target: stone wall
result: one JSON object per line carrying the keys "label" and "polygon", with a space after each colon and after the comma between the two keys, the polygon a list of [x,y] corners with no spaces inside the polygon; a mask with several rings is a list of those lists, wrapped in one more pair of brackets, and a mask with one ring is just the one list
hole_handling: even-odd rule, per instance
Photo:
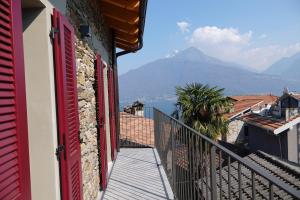
{"label": "stone wall", "polygon": [[244,128],[244,122],[238,119],[236,119],[229,123],[228,130],[228,134],[226,135],[227,139],[227,142],[235,144],[239,144],[243,143],[244,137],[243,126]]}
{"label": "stone wall", "polygon": [[[95,72],[94,59],[98,51],[106,63],[111,63],[112,41],[110,30],[106,27],[99,10],[95,9],[97,5],[93,4],[97,1],[67,0],[67,6],[66,15],[74,27],[76,34],[76,55],[77,77],[78,98],[80,127],[81,151],[82,170],[83,192],[83,196],[85,200],[92,200],[97,199],[100,189],[100,176],[99,176],[101,165],[99,161],[99,143],[97,137],[96,104],[96,100],[94,87],[95,79]],[[92,31],[92,36],[89,38],[81,38],[78,30],[80,24],[86,24],[90,26]],[[92,10],[90,6],[94,7]]]}
{"label": "stone wall", "polygon": [[100,182],[99,173],[99,160],[97,135],[97,131],[96,124],[97,126],[96,115],[96,105],[95,92],[93,87],[94,81],[94,62],[95,56],[94,52],[90,49],[88,45],[77,39],[76,42],[76,48],[77,80],[79,112],[80,128],[80,137],[82,141],[81,146],[82,171],[83,189],[83,195],[85,200],[91,200],[96,199],[98,194]]}

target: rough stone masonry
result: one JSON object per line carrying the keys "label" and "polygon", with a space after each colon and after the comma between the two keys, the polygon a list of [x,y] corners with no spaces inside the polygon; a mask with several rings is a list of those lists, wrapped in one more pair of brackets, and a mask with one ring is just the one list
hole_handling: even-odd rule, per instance
{"label": "rough stone masonry", "polygon": [[[99,163],[101,169],[101,164],[99,161],[99,144],[97,134],[96,105],[96,100],[94,87],[95,81],[95,69],[94,62],[96,54],[95,52],[105,51],[109,57],[108,63],[111,62],[112,43],[110,33],[104,22],[99,10],[95,12],[95,6],[95,1],[67,0],[67,15],[70,21],[74,26],[76,34],[75,54],[76,58],[77,76],[78,101],[79,109],[80,130],[81,148],[82,177],[83,185],[83,196],[85,200],[92,200],[97,199],[100,190]],[[91,27],[92,33],[92,39],[88,38],[80,38],[80,34],[78,32],[79,24],[87,24]]]}

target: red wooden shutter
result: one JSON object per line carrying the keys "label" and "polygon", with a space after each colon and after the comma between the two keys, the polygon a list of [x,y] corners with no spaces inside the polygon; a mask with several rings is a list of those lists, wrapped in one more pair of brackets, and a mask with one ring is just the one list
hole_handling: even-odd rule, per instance
{"label": "red wooden shutter", "polygon": [[29,163],[28,140],[26,104],[24,68],[22,34],[21,1],[17,0],[0,0],[0,200],[7,200],[18,199],[27,200],[31,199],[30,188],[30,174]]}
{"label": "red wooden shutter", "polygon": [[101,186],[103,190],[105,190],[107,185],[107,155],[106,131],[105,128],[105,109],[104,90],[104,86],[103,88],[104,83],[103,64],[100,55],[97,55],[95,62],[96,68],[96,82],[97,90],[97,117],[98,127],[100,150],[101,170]]}
{"label": "red wooden shutter", "polygon": [[116,129],[115,110],[115,105],[114,92],[115,94],[114,85],[114,78],[113,69],[110,67],[108,71],[108,84],[109,100],[110,114],[109,112],[110,120],[110,128],[111,146],[111,154],[112,160],[115,160],[116,154]]}
{"label": "red wooden shutter", "polygon": [[74,36],[74,29],[66,19],[58,11],[54,10],[53,19],[53,26],[56,30],[54,41],[55,67],[56,83],[57,109],[58,117],[59,145],[64,151],[59,154],[60,162],[61,183],[62,191],[62,200],[82,200],[81,160],[81,156],[79,136],[79,123],[78,108],[77,91],[76,72],[75,59]]}

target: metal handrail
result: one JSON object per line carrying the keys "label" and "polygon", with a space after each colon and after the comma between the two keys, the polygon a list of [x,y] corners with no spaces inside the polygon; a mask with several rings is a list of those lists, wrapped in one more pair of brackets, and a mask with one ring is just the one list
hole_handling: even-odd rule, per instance
{"label": "metal handrail", "polygon": [[[292,187],[286,183],[279,179],[273,176],[266,170],[253,164],[247,160],[241,157],[212,140],[206,136],[201,134],[195,130],[188,126],[182,122],[170,116],[155,108],[154,109],[154,113],[160,113],[163,117],[167,117],[168,118],[172,121],[188,130],[194,135],[200,137],[203,141],[208,143],[213,147],[211,151],[211,156],[215,156],[216,148],[222,152],[226,153],[227,155],[238,162],[238,172],[239,177],[241,176],[241,172],[240,168],[242,164],[245,167],[250,170],[254,177],[255,174],[264,178],[269,182],[269,198],[273,200],[273,187],[274,185],[283,190],[289,194],[293,197],[299,199],[300,197],[300,191]],[[209,182],[211,182],[211,187],[213,191],[210,193],[216,193],[216,183],[214,179],[216,179],[216,175],[214,171],[213,170],[211,178],[214,178]],[[215,162],[211,162],[211,167],[214,167],[214,170],[216,170]],[[154,118],[155,128],[157,125],[157,123],[161,123],[155,119]],[[216,198],[216,194],[212,194],[211,196],[212,200]],[[255,194],[255,189],[254,188],[254,193],[252,194]],[[254,195],[253,199],[255,199],[255,195]],[[156,146],[156,148],[160,148],[158,147]],[[215,157],[212,158],[215,159]],[[157,139],[156,137],[155,140]]]}

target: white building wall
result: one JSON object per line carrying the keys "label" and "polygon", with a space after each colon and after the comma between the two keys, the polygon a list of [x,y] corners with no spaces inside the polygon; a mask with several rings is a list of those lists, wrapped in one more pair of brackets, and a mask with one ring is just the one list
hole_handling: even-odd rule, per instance
{"label": "white building wall", "polygon": [[[60,200],[60,194],[59,167],[55,154],[57,145],[57,135],[56,112],[55,91],[53,57],[53,53],[52,44],[49,35],[51,28],[51,15],[53,11],[53,5],[47,1],[23,0],[23,25],[24,29],[23,33],[25,66],[26,88],[28,123],[29,150],[30,154],[31,192],[32,200]],[[59,9],[64,11],[64,1],[56,1]]]}

